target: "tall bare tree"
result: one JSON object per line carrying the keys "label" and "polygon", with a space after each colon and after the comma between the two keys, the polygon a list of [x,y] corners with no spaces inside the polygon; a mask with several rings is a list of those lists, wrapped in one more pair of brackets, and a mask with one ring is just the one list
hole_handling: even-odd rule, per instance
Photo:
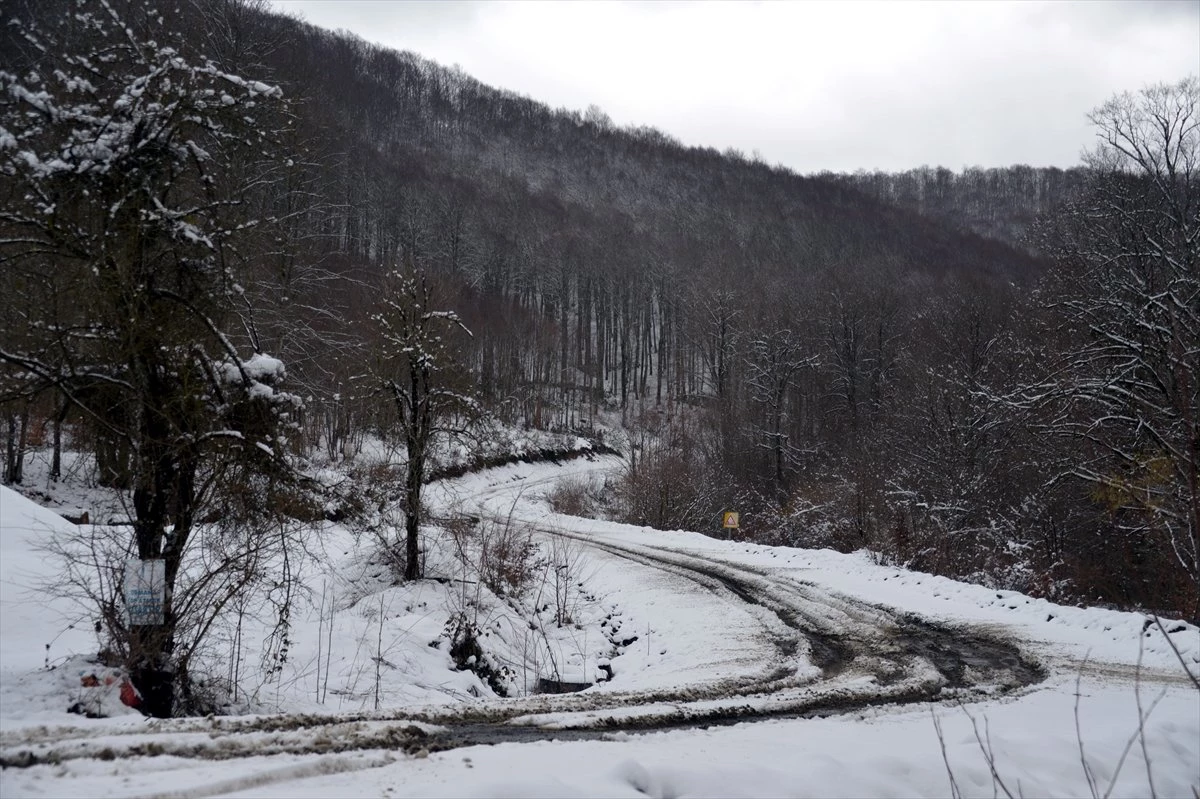
{"label": "tall bare tree", "polygon": [[1167,571],[1160,577],[1176,586],[1194,615],[1200,606],[1200,322],[1200,80],[1192,76],[1176,84],[1150,86],[1137,93],[1118,95],[1089,115],[1099,141],[1086,159],[1094,175],[1088,194],[1060,219],[1058,259],[1067,276],[1055,302],[1076,337],[1046,382],[1029,395],[1057,403],[1050,429],[1073,436],[1082,444],[1073,475],[1087,482],[1144,555],[1156,558]]}
{"label": "tall bare tree", "polygon": [[795,460],[797,453],[790,440],[789,417],[790,391],[799,371],[817,365],[817,356],[809,352],[809,345],[791,328],[780,328],[756,334],[751,340],[747,382],[751,391],[751,400],[760,407],[764,418],[763,423],[756,428],[757,438],[756,444],[770,452],[777,491],[782,498],[785,489],[785,471]]}
{"label": "tall bare tree", "polygon": [[476,401],[462,385],[463,365],[457,357],[451,339],[456,332],[466,335],[470,333],[454,311],[436,309],[437,299],[429,278],[422,269],[410,266],[405,272],[395,271],[389,275],[381,310],[376,316],[382,340],[381,360],[376,372],[383,388],[393,401],[406,450],[406,462],[403,494],[405,515],[404,578],[412,581],[421,577],[419,530],[422,519],[421,496],[433,443],[437,435],[463,432],[477,409]]}

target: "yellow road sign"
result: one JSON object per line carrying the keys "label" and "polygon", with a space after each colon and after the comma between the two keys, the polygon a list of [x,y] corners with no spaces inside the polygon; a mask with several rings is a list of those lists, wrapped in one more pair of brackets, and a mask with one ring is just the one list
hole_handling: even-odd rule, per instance
{"label": "yellow road sign", "polygon": [[725,528],[739,528],[739,512],[727,511],[723,513],[723,521],[722,526]]}

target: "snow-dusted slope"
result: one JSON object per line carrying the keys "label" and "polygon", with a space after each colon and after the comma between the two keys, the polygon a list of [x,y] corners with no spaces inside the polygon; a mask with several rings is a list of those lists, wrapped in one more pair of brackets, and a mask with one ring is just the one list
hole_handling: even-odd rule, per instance
{"label": "snow-dusted slope", "polygon": [[[49,557],[44,547],[56,537],[77,534],[76,526],[4,486],[0,486],[0,731],[19,720],[24,724],[64,720],[65,698],[79,692],[78,664],[83,656],[95,654],[99,645],[87,610],[66,597],[61,566]],[[110,702],[113,712],[122,712],[119,702]]]}
{"label": "snow-dusted slope", "polygon": [[[1190,685],[1168,640],[1140,614],[1070,607],[874,564],[869,555],[771,548],[553,515],[544,498],[560,477],[617,468],[612,459],[559,465],[515,465],[454,481],[433,492],[434,507],[505,515],[541,530],[557,530],[604,547],[584,550],[587,591],[580,593],[580,628],[558,633],[563,660],[577,646],[579,674],[596,674],[596,652],[608,645],[594,625],[621,622],[622,637],[639,638],[607,659],[615,679],[571,698],[467,699],[462,708],[500,708],[504,718],[559,727],[642,710],[637,706],[619,712],[621,697],[655,694],[664,713],[688,703],[670,692],[753,675],[777,656],[768,646],[776,623],[760,608],[697,582],[687,570],[657,568],[654,563],[703,563],[716,572],[790,590],[790,586],[897,614],[908,614],[1006,640],[1046,667],[1047,679],[1009,695],[866,709],[826,718],[788,719],[638,735],[614,732],[592,740],[499,744],[425,753],[404,717],[418,708],[394,682],[383,712],[347,715],[314,705],[303,667],[279,693],[280,707],[324,711],[298,725],[247,718],[247,727],[201,720],[152,724],[135,718],[86,721],[46,706],[42,720],[57,727],[30,728],[11,692],[0,710],[0,757],[59,752],[62,762],[0,771],[3,796],[331,796],[939,796],[952,794],[951,780],[965,796],[991,796],[998,777],[1013,795],[1079,796],[1091,793],[1086,767],[1102,796],[1113,780],[1113,796],[1187,796],[1200,782],[1200,692]],[[10,590],[21,573],[47,568],[24,540],[67,524],[9,493],[0,494],[3,591],[0,622],[3,680],[31,685],[41,659],[10,653],[9,641],[26,650],[51,623],[50,605],[19,603]],[[437,680],[439,666],[419,659],[435,653],[423,634],[395,638],[388,659],[411,665],[412,679]],[[1194,671],[1200,664],[1200,630],[1177,621],[1163,620],[1172,642]],[[361,555],[349,539],[330,534],[324,551],[331,573],[345,575]],[[363,596],[343,612],[347,622],[373,603],[411,601],[402,586]],[[397,612],[408,624],[435,613],[441,594],[426,585],[424,610]],[[313,639],[320,619],[314,613],[294,631],[298,641]],[[817,675],[801,650],[795,691]],[[152,743],[169,754],[134,756]],[[575,713],[571,702],[608,709]],[[105,748],[124,757],[95,759]],[[86,652],[87,635],[74,644]],[[448,680],[466,675],[445,670]]]}

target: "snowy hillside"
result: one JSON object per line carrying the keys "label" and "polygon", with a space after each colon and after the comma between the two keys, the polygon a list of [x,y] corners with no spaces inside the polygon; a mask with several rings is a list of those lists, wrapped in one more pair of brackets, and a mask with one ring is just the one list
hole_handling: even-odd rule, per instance
{"label": "snowy hillside", "polygon": [[[6,489],[0,489],[0,544],[3,548],[0,749],[3,796],[330,796],[771,796],[992,795],[995,776],[1014,795],[1089,796],[1089,773],[1098,794],[1188,796],[1200,770],[1200,692],[1188,682],[1178,657],[1194,672],[1200,668],[1200,630],[1164,619],[1165,634],[1139,614],[1070,607],[876,564],[866,551],[852,554],[747,545],[685,532],[669,533],[554,514],[547,501],[560,479],[599,480],[620,461],[603,458],[559,465],[513,465],[434,485],[433,507],[527,531],[547,561],[570,553],[571,583],[555,592],[552,569],[522,593],[503,597],[469,581],[449,532],[429,529],[429,581],[395,586],[372,560],[372,541],[326,523],[312,539],[320,547],[305,566],[306,612],[292,615],[292,651],[279,674],[264,674],[259,651],[241,653],[241,716],[149,722],[133,712],[92,720],[65,711],[82,675],[97,645],[83,614],[39,588],[55,569],[36,549],[46,536],[71,534],[74,526]],[[468,608],[479,625],[482,656],[495,668],[494,686],[472,671],[457,669],[447,647],[450,621]],[[538,679],[596,683],[577,695],[535,694]],[[246,620],[245,649],[263,633]],[[127,711],[110,694],[107,709]]]}

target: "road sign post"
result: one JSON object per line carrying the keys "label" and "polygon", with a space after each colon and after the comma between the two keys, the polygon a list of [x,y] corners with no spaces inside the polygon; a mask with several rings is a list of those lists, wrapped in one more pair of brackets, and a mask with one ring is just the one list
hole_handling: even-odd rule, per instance
{"label": "road sign post", "polygon": [[732,538],[732,531],[739,528],[739,513],[735,511],[723,511],[722,526],[727,532],[727,538]]}

